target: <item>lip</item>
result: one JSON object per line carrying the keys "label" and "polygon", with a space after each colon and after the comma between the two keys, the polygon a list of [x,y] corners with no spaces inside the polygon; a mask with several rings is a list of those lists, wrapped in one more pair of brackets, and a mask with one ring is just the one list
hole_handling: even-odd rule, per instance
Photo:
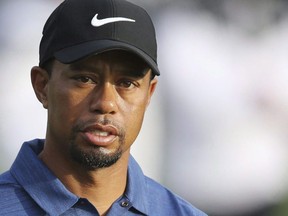
{"label": "lip", "polygon": [[98,146],[104,147],[109,145],[113,143],[118,136],[118,132],[117,128],[112,125],[106,125],[94,124],[96,125],[91,125],[86,127],[82,130],[81,131],[82,137],[89,143]]}

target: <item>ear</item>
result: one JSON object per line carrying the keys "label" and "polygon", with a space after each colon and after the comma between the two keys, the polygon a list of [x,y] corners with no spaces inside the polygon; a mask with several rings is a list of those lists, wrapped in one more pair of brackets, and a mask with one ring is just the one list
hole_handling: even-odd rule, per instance
{"label": "ear", "polygon": [[37,66],[36,66],[31,69],[31,81],[35,94],[37,98],[42,104],[45,109],[49,108],[48,107],[48,100],[47,96],[49,77],[47,71]]}
{"label": "ear", "polygon": [[158,81],[155,77],[154,79],[151,80],[150,83],[148,95],[148,100],[146,105],[146,109],[149,105],[153,94],[154,94]]}

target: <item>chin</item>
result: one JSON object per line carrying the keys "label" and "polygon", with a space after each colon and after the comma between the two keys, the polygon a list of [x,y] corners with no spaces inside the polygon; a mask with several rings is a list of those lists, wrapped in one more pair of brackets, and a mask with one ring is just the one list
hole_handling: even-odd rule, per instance
{"label": "chin", "polygon": [[87,149],[79,148],[79,147],[75,145],[71,145],[70,152],[71,158],[76,162],[88,170],[94,170],[102,168],[106,168],[111,166],[117,162],[121,157],[122,156],[122,152],[121,148],[119,148],[115,150],[114,151],[103,147],[93,146],[91,150],[91,148]]}

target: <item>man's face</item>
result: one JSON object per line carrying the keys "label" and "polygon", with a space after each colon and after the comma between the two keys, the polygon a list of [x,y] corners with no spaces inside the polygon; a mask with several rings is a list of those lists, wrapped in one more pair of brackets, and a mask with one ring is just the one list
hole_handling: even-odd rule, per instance
{"label": "man's face", "polygon": [[57,61],[54,64],[51,76],[45,89],[47,96],[47,101],[45,106],[48,110],[48,124],[46,142],[53,143],[52,145],[65,157],[69,158],[83,165],[88,169],[92,170],[98,168],[107,167],[113,164],[120,158],[122,154],[128,150],[136,138],[140,130],[146,108],[155,89],[157,81],[150,79],[151,73],[139,59],[132,55],[125,52],[117,51],[113,51],[90,57],[87,59],[69,65],[65,65]]}

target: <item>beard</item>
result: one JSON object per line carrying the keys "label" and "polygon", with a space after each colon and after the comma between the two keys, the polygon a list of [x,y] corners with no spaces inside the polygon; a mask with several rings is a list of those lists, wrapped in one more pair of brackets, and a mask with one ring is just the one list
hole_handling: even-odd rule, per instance
{"label": "beard", "polygon": [[[82,166],[87,170],[92,171],[97,169],[109,167],[117,162],[122,155],[122,148],[125,139],[125,135],[124,131],[121,127],[109,120],[102,120],[104,121],[83,122],[79,122],[72,130],[72,135],[70,141],[70,155],[73,160]],[[87,125],[90,123],[104,124],[102,125],[109,124],[113,125],[118,128],[119,134],[119,144],[116,150],[112,152],[108,150],[103,147],[88,144],[88,148],[84,148],[79,145],[76,140],[77,134]]]}

